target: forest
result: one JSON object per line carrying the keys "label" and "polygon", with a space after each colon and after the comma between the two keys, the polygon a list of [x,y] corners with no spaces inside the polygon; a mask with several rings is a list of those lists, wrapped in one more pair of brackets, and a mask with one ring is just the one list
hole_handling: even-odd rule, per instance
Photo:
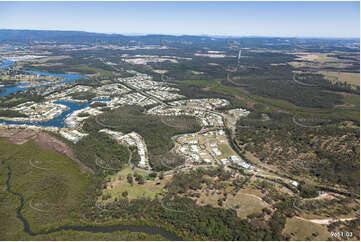
{"label": "forest", "polygon": [[[359,127],[345,121],[333,121],[323,120],[319,117],[304,117],[305,120],[312,120],[314,126],[310,127],[302,127],[293,122],[293,116],[286,114],[274,112],[269,114],[270,120],[262,122],[256,122],[252,119],[248,121],[247,118],[239,120],[237,124],[236,141],[245,148],[244,149],[253,153],[264,163],[275,165],[284,172],[294,175],[301,175],[307,172],[317,179],[331,185],[339,184],[345,186],[355,192],[359,190],[359,161],[360,157],[359,144]],[[241,128],[246,126],[250,128]]]}
{"label": "forest", "polygon": [[106,112],[98,117],[86,120],[83,128],[85,132],[93,133],[95,135],[100,129],[109,128],[115,131],[119,131],[125,134],[131,132],[135,132],[141,135],[144,139],[148,149],[150,162],[152,168],[157,171],[168,169],[166,166],[162,165],[162,161],[167,162],[165,159],[172,159],[177,163],[181,162],[182,158],[168,153],[173,146],[173,141],[170,139],[175,135],[185,133],[190,133],[198,131],[201,127],[194,117],[189,117],[185,118],[183,117],[179,118],[179,122],[186,124],[176,128],[169,126],[162,122],[160,118],[143,113],[144,108],[137,106],[123,106],[120,108]]}

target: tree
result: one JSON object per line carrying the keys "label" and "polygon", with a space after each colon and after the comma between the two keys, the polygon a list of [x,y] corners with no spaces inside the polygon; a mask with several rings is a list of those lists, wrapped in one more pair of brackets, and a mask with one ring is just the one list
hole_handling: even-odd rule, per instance
{"label": "tree", "polygon": [[149,177],[155,178],[157,175],[157,173],[153,172],[149,174]]}
{"label": "tree", "polygon": [[133,177],[131,173],[130,173],[128,174],[127,175],[127,179],[128,183],[133,184]]}
{"label": "tree", "polygon": [[144,184],[144,180],[143,176],[139,176],[138,179],[138,184]]}
{"label": "tree", "polygon": [[161,172],[159,174],[159,179],[163,179],[164,178],[164,174],[165,173]]}

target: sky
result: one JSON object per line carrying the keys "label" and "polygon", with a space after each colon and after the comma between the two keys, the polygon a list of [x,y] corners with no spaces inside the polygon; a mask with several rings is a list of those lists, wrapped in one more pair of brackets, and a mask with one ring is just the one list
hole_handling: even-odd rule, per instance
{"label": "sky", "polygon": [[250,36],[306,37],[360,37],[360,2],[0,2],[0,29],[28,29],[51,30],[78,30],[91,32],[129,34],[174,34],[207,35]]}

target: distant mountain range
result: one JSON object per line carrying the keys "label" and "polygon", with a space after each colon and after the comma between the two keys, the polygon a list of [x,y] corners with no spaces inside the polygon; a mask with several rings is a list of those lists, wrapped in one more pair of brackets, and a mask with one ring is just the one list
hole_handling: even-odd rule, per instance
{"label": "distant mountain range", "polygon": [[[96,43],[115,44],[125,44],[131,42],[140,42],[143,44],[151,45],[168,44],[172,43],[172,45],[177,44],[202,44],[206,43],[211,45],[222,42],[230,44],[233,41],[263,41],[270,42],[277,41],[275,42],[284,41],[295,41],[297,39],[292,37],[288,38],[251,36],[243,37],[228,36],[212,35],[213,36],[205,35],[172,35],[152,34],[144,35],[138,34],[130,35],[116,34],[96,33],[81,31],[66,31],[44,30],[24,30],[0,29],[0,43],[24,44],[29,43],[34,43],[34,41],[52,41],[74,44],[92,44]],[[296,38],[299,40],[305,40],[311,38]],[[320,38],[317,40],[325,40],[325,38]],[[358,39],[347,39],[350,40],[360,40]],[[329,38],[328,40],[338,40]]]}
{"label": "distant mountain range", "polygon": [[0,42],[8,41],[23,42],[28,42],[29,40],[36,41],[48,41],[81,42],[90,42],[98,40],[118,41],[125,42],[133,40],[138,41],[147,42],[147,44],[155,43],[159,44],[161,39],[174,40],[179,40],[180,38],[184,41],[192,41],[204,39],[209,39],[212,37],[200,36],[194,36],[184,35],[180,36],[168,35],[127,35],[115,34],[95,33],[80,31],[64,31],[42,30],[16,30],[0,29]]}

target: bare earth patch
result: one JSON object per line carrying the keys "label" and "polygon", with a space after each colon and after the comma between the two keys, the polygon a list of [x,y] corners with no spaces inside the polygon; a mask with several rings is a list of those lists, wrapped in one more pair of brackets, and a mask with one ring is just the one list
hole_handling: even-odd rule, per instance
{"label": "bare earth patch", "polygon": [[29,139],[35,135],[36,135],[36,132],[34,131],[16,130],[15,129],[13,130],[1,129],[0,132],[0,137],[5,137],[9,138],[9,142],[12,143],[20,145],[26,143]]}
{"label": "bare earth patch", "polygon": [[66,144],[52,136],[46,133],[39,132],[31,130],[6,129],[0,129],[0,137],[5,137],[9,138],[9,142],[20,145],[25,143],[31,139],[32,139],[37,143],[44,148],[52,150],[57,152],[69,158],[79,165],[81,172],[90,172],[92,175],[95,172],[86,166],[79,160],[74,156],[70,148]]}
{"label": "bare earth patch", "polygon": [[68,56],[64,55],[62,56],[51,56],[43,58],[37,60],[35,61],[39,63],[43,63],[53,60],[58,60],[62,59],[71,58],[71,56]]}
{"label": "bare earth patch", "polygon": [[155,70],[154,68],[153,72],[160,74],[164,74],[168,72],[167,70]]}
{"label": "bare earth patch", "polygon": [[85,172],[86,171],[92,173],[90,174],[94,174],[94,171],[88,167],[83,164],[80,160],[75,157],[71,150],[66,144],[52,136],[48,134],[44,133],[40,133],[36,136],[35,140],[39,145],[45,148],[53,150],[59,153],[64,155],[72,160],[79,165],[81,172]]}

